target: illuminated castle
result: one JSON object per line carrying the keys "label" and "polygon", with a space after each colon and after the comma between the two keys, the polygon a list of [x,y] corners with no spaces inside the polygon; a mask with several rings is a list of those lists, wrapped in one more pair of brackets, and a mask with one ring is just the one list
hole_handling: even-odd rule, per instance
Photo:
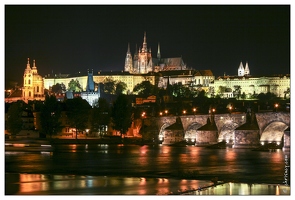
{"label": "illuminated castle", "polygon": [[186,70],[186,64],[183,62],[182,57],[170,58],[161,58],[160,45],[159,43],[158,45],[157,58],[153,58],[152,55],[151,48],[149,48],[148,50],[146,33],[144,33],[144,36],[142,48],[136,49],[133,58],[130,50],[130,46],[128,43],[128,46],[125,61],[124,71],[133,74],[146,74],[150,72],[168,71],[173,70]]}

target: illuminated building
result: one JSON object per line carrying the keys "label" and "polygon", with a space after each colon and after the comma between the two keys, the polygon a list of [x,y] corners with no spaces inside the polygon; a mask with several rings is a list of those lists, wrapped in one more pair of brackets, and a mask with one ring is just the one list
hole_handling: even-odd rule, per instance
{"label": "illuminated building", "polygon": [[37,68],[35,62],[35,60],[33,60],[33,66],[31,69],[29,59],[28,57],[28,61],[26,69],[25,68],[23,79],[24,79],[22,93],[23,100],[26,102],[29,100],[44,100],[44,88],[43,79],[38,73]]}
{"label": "illuminated building", "polygon": [[211,89],[210,92],[211,96],[220,95],[221,98],[233,98],[237,95],[242,96],[240,95],[245,94],[245,99],[250,98],[254,95],[257,95],[261,93],[265,94],[269,92],[274,94],[278,97],[284,97],[287,91],[290,86],[290,74],[284,75],[262,76],[254,76],[250,75],[249,67],[247,62],[244,70],[242,63],[241,63],[238,69],[238,75],[232,76],[226,75],[218,77],[208,85]]}
{"label": "illuminated building", "polygon": [[137,49],[137,47],[136,46],[135,52],[133,58],[130,50],[130,46],[128,43],[128,47],[125,60],[125,64],[124,71],[133,74],[146,74],[150,72],[168,71],[173,70],[185,70],[187,69],[186,65],[182,59],[182,57],[170,58],[161,58],[160,45],[159,43],[158,45],[157,58],[153,58],[151,48],[148,49],[147,44],[147,40],[146,33],[144,33],[144,36],[142,48]]}

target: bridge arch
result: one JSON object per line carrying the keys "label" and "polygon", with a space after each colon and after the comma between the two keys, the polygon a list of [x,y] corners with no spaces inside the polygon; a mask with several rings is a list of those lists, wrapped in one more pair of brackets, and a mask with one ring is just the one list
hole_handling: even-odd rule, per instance
{"label": "bridge arch", "polygon": [[264,142],[270,143],[275,142],[279,144],[282,140],[284,133],[284,132],[288,127],[289,126],[285,123],[280,121],[272,121],[274,122],[270,122],[265,128],[261,134],[260,141],[263,145]]}
{"label": "bridge arch", "polygon": [[184,136],[185,140],[192,142],[195,142],[196,139],[197,129],[201,127],[203,125],[197,122],[193,122],[193,123],[189,125],[187,129],[186,128]]}
{"label": "bridge arch", "polygon": [[159,131],[159,135],[158,133],[159,136],[159,140],[162,141],[164,140],[164,135],[165,137],[164,132],[165,128],[166,128],[172,124],[170,123],[165,122],[161,127]]}
{"label": "bridge arch", "polygon": [[234,134],[235,130],[239,125],[238,123],[233,121],[229,119],[230,120],[226,120],[220,130],[219,137],[218,135],[218,140],[219,142],[224,141],[228,142],[233,141],[234,141]]}

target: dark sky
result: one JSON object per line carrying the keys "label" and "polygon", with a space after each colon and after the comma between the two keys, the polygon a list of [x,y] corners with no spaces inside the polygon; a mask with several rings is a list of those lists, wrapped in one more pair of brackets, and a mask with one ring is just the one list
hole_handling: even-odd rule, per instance
{"label": "dark sky", "polygon": [[160,43],[162,57],[182,57],[187,66],[197,69],[210,69],[216,77],[225,74],[236,75],[239,63],[248,61],[251,75],[290,74],[290,5],[278,6],[238,5],[234,6],[222,5],[167,5],[159,6],[147,5],[143,6],[111,5],[20,5],[5,5],[5,81],[16,81],[22,86],[22,77],[28,58],[35,59],[39,74],[43,76],[49,73],[71,73],[82,72],[86,73],[88,68],[95,71],[123,70],[128,42],[133,56],[135,45],[142,46],[144,32],[146,31],[148,47],[152,49],[152,56],[156,57],[158,41]]}

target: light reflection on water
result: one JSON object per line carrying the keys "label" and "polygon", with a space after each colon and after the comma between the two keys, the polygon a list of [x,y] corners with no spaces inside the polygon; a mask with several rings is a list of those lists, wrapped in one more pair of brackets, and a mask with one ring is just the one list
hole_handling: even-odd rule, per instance
{"label": "light reflection on water", "polygon": [[[33,174],[6,174],[6,178],[16,180],[5,186],[16,192],[6,192],[6,194],[31,195],[40,195],[61,194],[65,195],[90,194],[97,195],[101,194],[116,195],[166,195],[170,194],[175,195],[181,194],[186,195],[290,195],[290,187],[285,185],[263,184],[230,183],[226,183],[214,186],[213,187],[211,181],[189,180],[179,180],[162,178],[126,177],[87,176],[67,175],[55,175]],[[198,190],[198,188],[203,188],[202,190]]]}
{"label": "light reflection on water", "polygon": [[[203,185],[209,185],[211,178],[217,176],[220,181],[232,181],[232,185],[217,186],[211,189],[214,194],[226,194],[231,195],[240,194],[245,195],[249,194],[249,185],[236,185],[240,182],[283,184],[285,180],[289,183],[290,177],[289,165],[291,156],[281,151],[273,152],[258,152],[247,149],[209,149],[191,146],[186,147],[154,146],[101,145],[93,144],[86,145],[79,144],[77,145],[59,145],[53,152],[21,151],[5,151],[5,168],[6,176],[5,183],[9,185],[7,193],[12,194],[114,194],[166,194],[180,192],[195,189]],[[282,185],[276,188],[270,189],[268,194],[282,194]],[[251,189],[259,188],[264,191],[264,185],[252,184]],[[193,179],[201,179],[206,181],[194,180],[185,180],[193,172]],[[55,175],[53,174],[78,174],[76,175]],[[83,174],[95,175],[97,176],[80,176]],[[17,171],[21,175],[11,175]],[[202,193],[207,194],[210,190]],[[180,178],[179,181],[173,178]],[[115,176],[124,176],[120,178]]]}
{"label": "light reflection on water", "polygon": [[127,177],[117,177],[95,176],[60,175],[29,174],[6,174],[7,182],[5,186],[10,188],[6,192],[6,194],[28,195],[38,195],[61,194],[103,194],[116,195],[114,194],[125,195],[164,195],[172,193],[177,193],[177,191],[188,190],[202,186],[209,185],[211,181],[187,180],[178,180],[162,178]]}
{"label": "light reflection on water", "polygon": [[231,183],[227,183],[208,188],[204,190],[199,191],[199,190],[192,192],[188,193],[191,195],[290,195],[290,187],[285,185],[262,184],[255,184],[237,183],[233,183],[229,182]]}

